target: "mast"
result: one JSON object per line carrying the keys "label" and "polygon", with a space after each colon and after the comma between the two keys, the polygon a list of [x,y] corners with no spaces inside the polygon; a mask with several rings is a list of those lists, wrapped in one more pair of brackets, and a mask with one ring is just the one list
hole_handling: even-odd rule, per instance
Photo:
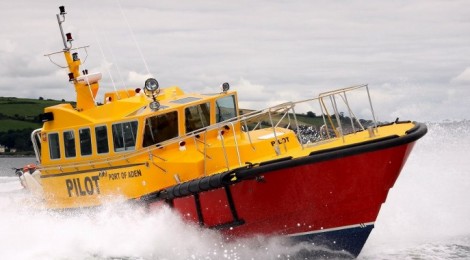
{"label": "mast", "polygon": [[[71,33],[64,34],[64,31],[62,25],[65,21],[65,16],[66,14],[64,6],[59,6],[60,13],[56,15],[64,46],[63,52],[67,64],[69,80],[74,84],[76,92],[76,101],[77,103],[76,108],[79,112],[96,106],[95,98],[99,88],[98,82],[101,78],[101,73],[88,74],[88,70],[83,70],[81,76],[80,71],[81,62],[77,52],[70,53],[72,51],[84,48],[86,52],[87,46],[72,49],[72,43],[73,39]],[[53,53],[45,56],[49,56],[56,53]]]}

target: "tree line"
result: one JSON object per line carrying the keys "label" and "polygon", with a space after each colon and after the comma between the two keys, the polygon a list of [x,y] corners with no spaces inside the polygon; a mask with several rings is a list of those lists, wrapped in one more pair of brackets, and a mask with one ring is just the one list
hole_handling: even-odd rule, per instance
{"label": "tree line", "polygon": [[19,130],[9,130],[6,132],[0,132],[0,144],[1,144],[9,148],[13,148],[17,149],[17,152],[32,152],[33,150],[31,139],[30,137],[33,130],[34,129],[23,129]]}

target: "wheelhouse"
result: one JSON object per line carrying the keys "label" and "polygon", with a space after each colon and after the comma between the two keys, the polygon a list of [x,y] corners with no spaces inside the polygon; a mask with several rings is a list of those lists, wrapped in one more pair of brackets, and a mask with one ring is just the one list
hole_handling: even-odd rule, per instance
{"label": "wheelhouse", "polygon": [[[235,92],[225,92],[207,95],[193,94],[184,94],[178,87],[170,87],[157,97],[160,104],[158,111],[149,106],[148,97],[138,93],[132,93],[130,97],[110,102],[108,97],[112,96],[117,97],[116,93],[107,93],[104,104],[85,111],[78,111],[74,108],[61,105],[47,108],[45,112],[52,114],[52,119],[45,122],[43,128],[33,132],[32,139],[36,152],[38,161],[44,165],[66,164],[107,157],[146,148],[182,136],[193,133],[210,125],[238,117],[237,97]],[[121,109],[126,107],[128,111],[116,111],[117,108]],[[62,118],[71,118],[72,120],[59,120]],[[76,123],[82,121],[82,125]]]}

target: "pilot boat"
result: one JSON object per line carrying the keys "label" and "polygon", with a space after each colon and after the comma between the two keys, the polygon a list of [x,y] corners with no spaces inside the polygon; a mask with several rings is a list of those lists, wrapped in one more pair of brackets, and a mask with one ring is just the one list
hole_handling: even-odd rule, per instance
{"label": "pilot boat", "polygon": [[[206,228],[218,230],[229,238],[256,236],[284,236],[295,243],[308,242],[345,253],[353,257],[359,254],[373,228],[379,212],[417,140],[426,134],[428,128],[422,123],[398,120],[386,124],[377,122],[371,101],[368,85],[360,85],[333,90],[305,100],[285,103],[255,111],[243,110],[238,106],[238,95],[224,82],[221,90],[213,94],[187,93],[175,86],[160,88],[157,80],[151,77],[144,82],[143,88],[121,90],[105,93],[102,105],[96,101],[101,74],[80,70],[79,48],[72,48],[73,39],[70,33],[64,34],[62,28],[66,12],[61,6],[57,18],[64,45],[63,54],[67,63],[69,82],[74,85],[76,92],[76,104],[61,104],[45,108],[41,115],[43,127],[32,132],[31,137],[38,164],[34,170],[35,178],[26,178],[27,186],[34,187],[34,193],[42,199],[47,208],[60,210],[94,208],[116,201],[136,202],[150,209],[166,205],[179,212],[184,219]],[[371,114],[371,120],[359,119],[354,112],[354,103]],[[295,112],[303,108],[311,109],[307,115]]]}

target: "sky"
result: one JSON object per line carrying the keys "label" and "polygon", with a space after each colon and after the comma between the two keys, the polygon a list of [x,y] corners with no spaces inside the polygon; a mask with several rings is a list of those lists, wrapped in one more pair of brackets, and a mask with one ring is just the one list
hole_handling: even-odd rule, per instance
{"label": "sky", "polygon": [[[0,4],[0,96],[75,100],[74,87],[68,83],[67,71],[55,65],[44,55],[63,50],[63,45],[56,19],[59,5],[64,5],[67,12],[64,30],[73,34],[73,47],[90,45],[86,52],[80,50],[79,55],[83,63],[82,69],[103,73],[98,99],[114,88],[141,88],[146,78],[155,76],[162,88],[177,85],[187,92],[217,92],[222,82],[229,82],[232,90],[237,90],[241,108],[258,109],[284,102],[316,97],[318,93],[359,84],[368,84],[376,114],[381,121],[392,121],[398,117],[403,120],[435,121],[470,119],[470,0],[385,1],[366,0],[352,1],[263,0],[255,1],[200,1],[120,0],[86,1],[26,0],[8,1],[2,0]],[[56,64],[65,65],[63,55],[50,56]]]}

